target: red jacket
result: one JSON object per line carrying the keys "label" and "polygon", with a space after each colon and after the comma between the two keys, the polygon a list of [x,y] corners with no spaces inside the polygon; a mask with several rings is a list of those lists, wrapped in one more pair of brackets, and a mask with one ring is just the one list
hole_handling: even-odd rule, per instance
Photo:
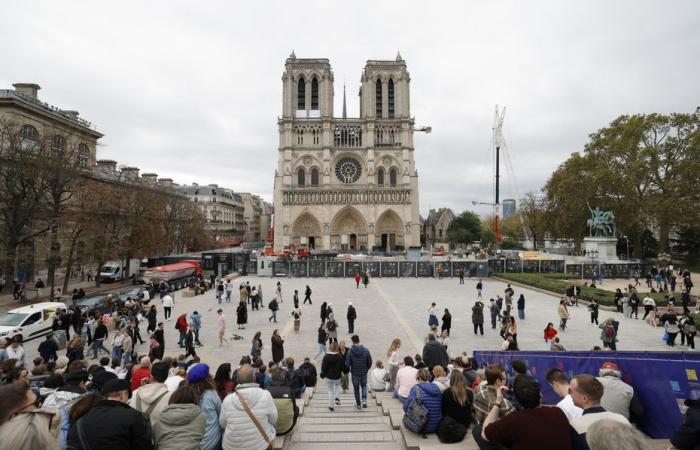
{"label": "red jacket", "polygon": [[186,331],[188,327],[186,314],[183,314],[177,318],[177,323],[176,323],[178,331]]}
{"label": "red jacket", "polygon": [[544,336],[545,342],[548,340],[553,340],[556,335],[558,334],[557,330],[553,328],[549,328],[544,331]]}
{"label": "red jacket", "polygon": [[142,380],[150,378],[151,374],[149,369],[144,367],[140,367],[132,371],[131,380],[131,388],[132,392],[139,388],[142,384]]}

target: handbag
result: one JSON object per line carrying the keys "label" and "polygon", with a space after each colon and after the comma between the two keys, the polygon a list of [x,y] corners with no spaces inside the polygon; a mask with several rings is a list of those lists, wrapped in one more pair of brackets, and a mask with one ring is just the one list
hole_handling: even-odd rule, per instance
{"label": "handbag", "polygon": [[467,432],[467,427],[453,419],[451,416],[444,416],[437,430],[437,435],[441,443],[454,443],[461,442],[464,438]]}
{"label": "handbag", "polygon": [[428,415],[429,413],[427,408],[423,403],[420,397],[421,388],[417,385],[415,387],[416,391],[416,395],[414,399],[412,399],[408,406],[402,421],[406,428],[416,433],[421,433],[428,421]]}
{"label": "handbag", "polygon": [[273,446],[271,441],[257,419],[252,413],[247,403],[237,390],[236,394],[247,415],[248,415],[259,432],[262,436],[265,441],[268,445],[267,449],[272,450]]}
{"label": "handbag", "polygon": [[662,338],[663,341],[667,343],[668,343],[669,339],[669,334],[668,332],[664,332],[664,334]]}
{"label": "handbag", "polygon": [[383,377],[383,379],[382,379],[385,383],[389,383],[391,381],[391,377],[389,373],[387,371]]}

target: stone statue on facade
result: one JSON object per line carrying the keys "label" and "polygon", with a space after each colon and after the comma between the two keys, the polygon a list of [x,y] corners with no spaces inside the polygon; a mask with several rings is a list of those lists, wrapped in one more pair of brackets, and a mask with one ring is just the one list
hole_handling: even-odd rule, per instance
{"label": "stone statue on facade", "polygon": [[589,228],[589,235],[592,237],[615,237],[616,233],[615,217],[612,211],[602,211],[598,206],[593,210],[587,202],[589,210],[591,214],[591,218],[587,220],[587,225]]}

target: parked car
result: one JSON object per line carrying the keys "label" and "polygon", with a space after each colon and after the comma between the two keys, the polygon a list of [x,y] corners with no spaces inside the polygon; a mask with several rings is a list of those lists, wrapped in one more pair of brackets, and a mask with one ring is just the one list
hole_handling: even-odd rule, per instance
{"label": "parked car", "polygon": [[73,301],[73,304],[80,309],[81,313],[84,314],[97,309],[101,314],[112,313],[112,308],[106,306],[106,300],[108,295],[112,295],[113,306],[121,305],[124,303],[121,299],[120,294],[114,293],[101,293],[97,294],[93,294]]}
{"label": "parked car", "polygon": [[133,300],[138,298],[142,299],[143,304],[148,304],[151,298],[150,293],[147,295],[143,292],[150,292],[149,289],[150,285],[138,285],[122,289],[119,293],[120,298],[125,300],[129,298]]}
{"label": "parked car", "polygon": [[30,305],[8,311],[0,316],[0,337],[11,339],[19,335],[23,342],[46,335],[52,331],[52,317],[57,309],[68,309],[64,303],[56,302],[45,302]]}

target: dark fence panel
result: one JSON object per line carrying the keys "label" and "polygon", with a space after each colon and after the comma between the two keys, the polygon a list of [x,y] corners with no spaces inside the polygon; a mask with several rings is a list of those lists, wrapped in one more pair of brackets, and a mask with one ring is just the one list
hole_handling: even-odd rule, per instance
{"label": "dark fence panel", "polygon": [[523,264],[522,271],[526,273],[534,273],[539,272],[539,265],[540,261],[538,260],[523,260]]}
{"label": "dark fence panel", "polygon": [[326,269],[326,275],[329,277],[344,277],[344,262],[338,261],[328,261]]}
{"label": "dark fence panel", "polygon": [[549,272],[555,272],[564,273],[564,268],[565,262],[562,260],[542,260],[540,265],[540,269],[542,273]]}
{"label": "dark fence panel", "polygon": [[400,276],[408,278],[409,277],[416,277],[416,269],[417,265],[415,261],[400,261],[399,264]]}
{"label": "dark fence panel", "polygon": [[291,261],[290,264],[290,272],[293,277],[308,277],[307,262],[305,261]]}
{"label": "dark fence panel", "polygon": [[447,261],[436,261],[438,262],[434,262],[434,267],[433,269],[436,276],[439,274],[440,270],[442,271],[442,275],[443,277],[447,277],[451,276],[451,262]]}
{"label": "dark fence panel", "polygon": [[521,260],[519,259],[506,259],[505,263],[506,265],[506,272],[509,272],[518,273],[522,272]]}
{"label": "dark fence panel", "polygon": [[489,270],[490,272],[503,273],[505,265],[505,261],[501,259],[490,259],[488,260]]}
{"label": "dark fence panel", "polygon": [[246,263],[246,268],[248,273],[251,274],[256,274],[257,272],[257,260],[251,260]]}
{"label": "dark fence panel", "polygon": [[381,261],[381,277],[398,277],[398,268],[399,264],[395,261]]}
{"label": "dark fence panel", "polygon": [[311,277],[326,277],[326,260],[309,260],[308,263],[308,275]]}
{"label": "dark fence panel", "polygon": [[367,261],[362,263],[363,270],[367,271],[367,272],[370,276],[371,277],[379,277],[380,275],[380,262],[378,261]]}
{"label": "dark fence panel", "polygon": [[273,262],[273,275],[276,277],[288,277],[290,272],[289,271],[289,263],[287,262]]}
{"label": "dark fence panel", "polygon": [[597,264],[584,264],[583,266],[584,274],[584,278],[586,279],[590,279],[599,272],[599,265]]}
{"label": "dark fence panel", "polygon": [[348,261],[350,262],[345,262],[345,276],[348,277],[354,277],[356,273],[361,272],[362,270],[362,262],[356,261]]}
{"label": "dark fence panel", "polygon": [[574,275],[577,277],[581,277],[582,265],[583,264],[567,264],[566,267],[566,274]]}
{"label": "dark fence panel", "polygon": [[434,267],[432,262],[428,261],[417,261],[417,277],[433,277],[434,275],[433,271]]}

